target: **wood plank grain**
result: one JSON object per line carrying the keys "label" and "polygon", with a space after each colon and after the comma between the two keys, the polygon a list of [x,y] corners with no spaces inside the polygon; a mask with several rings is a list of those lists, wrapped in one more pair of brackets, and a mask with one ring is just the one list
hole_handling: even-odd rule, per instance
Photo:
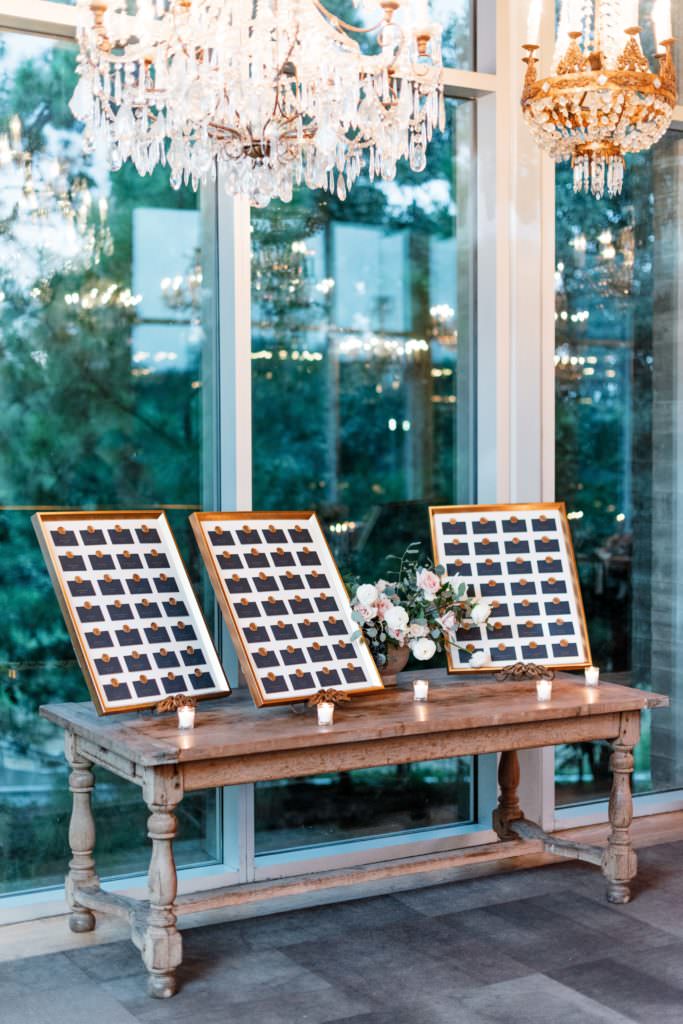
{"label": "wood plank grain", "polygon": [[308,748],[302,747],[277,751],[257,752],[233,758],[223,757],[202,761],[190,761],[182,765],[184,790],[188,792],[218,786],[299,777],[365,768],[529,748],[559,744],[612,738],[618,735],[620,719],[619,713],[547,722],[521,724],[370,740]]}
{"label": "wood plank grain", "polygon": [[[313,874],[292,877],[280,880],[228,886],[177,897],[176,910],[179,917],[225,907],[232,907],[302,895],[319,893],[331,889],[355,888],[379,881],[387,882],[393,879],[446,872],[449,880],[461,871],[498,860],[501,855],[500,844],[489,844],[466,850],[451,851],[418,858],[404,858]],[[524,840],[507,843],[505,853],[511,857],[540,854],[544,851],[541,840]]]}
{"label": "wood plank grain", "polygon": [[282,708],[255,709],[247,693],[235,693],[230,702],[207,702],[198,708],[196,729],[186,735],[177,731],[175,715],[136,714],[99,719],[90,703],[49,705],[40,709],[45,718],[144,767],[315,748],[328,748],[374,741],[536,723],[547,723],[640,710],[652,706],[666,706],[669,700],[665,696],[605,682],[595,689],[585,687],[581,678],[564,674],[556,676],[551,702],[538,703],[533,682],[499,683],[492,677],[467,678],[449,677],[445,670],[422,671],[421,675],[430,679],[430,701],[425,705],[414,704],[410,685],[411,674],[406,674],[404,686],[357,698],[337,710],[335,725],[329,729],[318,729],[313,710]]}

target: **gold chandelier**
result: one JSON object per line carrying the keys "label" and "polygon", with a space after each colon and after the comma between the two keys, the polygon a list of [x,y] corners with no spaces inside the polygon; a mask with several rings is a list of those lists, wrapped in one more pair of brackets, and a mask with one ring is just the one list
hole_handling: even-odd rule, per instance
{"label": "gold chandelier", "polygon": [[677,98],[670,6],[670,0],[655,0],[652,14],[656,47],[657,70],[653,71],[641,47],[637,0],[562,0],[550,75],[539,78],[537,52],[542,0],[531,0],[524,61],[526,68],[521,102],[523,115],[537,144],[557,162],[571,159],[575,192],[590,191],[598,198],[621,193],[625,164],[624,155],[650,148],[668,130]]}

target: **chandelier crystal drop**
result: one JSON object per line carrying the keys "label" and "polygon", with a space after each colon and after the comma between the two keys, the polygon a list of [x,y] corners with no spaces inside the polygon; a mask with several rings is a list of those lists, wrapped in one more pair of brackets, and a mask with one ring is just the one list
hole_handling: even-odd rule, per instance
{"label": "chandelier crystal drop", "polygon": [[[265,206],[273,196],[289,202],[296,184],[325,189],[344,199],[366,162],[370,176],[393,180],[398,160],[406,158],[415,172],[426,166],[426,149],[434,131],[445,127],[440,26],[430,19],[426,0],[375,0],[379,21],[370,28],[351,26],[328,11],[318,0],[109,0],[78,0],[79,80],[71,101],[72,112],[85,125],[86,145],[104,136],[113,170],[130,160],[141,175],[150,174],[158,164],[168,165],[173,188],[189,183],[195,189],[220,172],[229,193],[247,195],[255,206]],[[372,53],[366,54],[358,39],[373,41]]]}
{"label": "chandelier crystal drop", "polygon": [[655,0],[652,13],[656,46],[656,70],[652,70],[640,44],[638,0],[562,0],[550,75],[539,78],[537,50],[542,0],[531,0],[524,61],[526,67],[521,104],[524,118],[537,144],[558,162],[572,159],[574,192],[589,191],[599,199],[606,193],[611,197],[621,193],[625,167],[624,155],[648,149],[660,139],[670,125],[677,95],[669,0]]}

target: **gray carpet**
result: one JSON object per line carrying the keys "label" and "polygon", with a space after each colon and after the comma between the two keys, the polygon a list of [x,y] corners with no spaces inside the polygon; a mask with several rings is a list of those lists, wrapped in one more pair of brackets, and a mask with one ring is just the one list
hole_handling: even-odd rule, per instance
{"label": "gray carpet", "polygon": [[179,973],[181,989],[173,1000],[149,1000],[139,954],[128,941],[0,964],[0,1023],[5,1024],[293,1024],[527,1024],[683,1024],[683,841],[642,850],[635,900],[623,908],[606,904],[601,876],[594,868],[569,862],[555,866],[184,932],[185,960]]}

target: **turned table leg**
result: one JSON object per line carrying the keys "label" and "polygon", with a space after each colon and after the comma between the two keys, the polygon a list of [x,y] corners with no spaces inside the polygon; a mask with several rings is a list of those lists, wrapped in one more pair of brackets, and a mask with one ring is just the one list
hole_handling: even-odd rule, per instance
{"label": "turned table leg", "polygon": [[498,778],[500,790],[498,805],[493,814],[492,819],[493,827],[499,837],[503,840],[508,840],[515,837],[509,826],[513,822],[524,818],[518,798],[518,790],[520,778],[519,762],[517,752],[513,750],[502,752],[498,769]]}
{"label": "turned table leg", "polygon": [[620,734],[613,744],[613,749],[610,759],[610,768],[612,772],[612,785],[609,803],[609,819],[611,830],[602,862],[603,873],[607,879],[607,900],[612,903],[622,904],[630,901],[630,883],[637,873],[637,857],[631,842],[630,829],[633,813],[631,778],[634,766],[633,749],[639,739],[640,727],[639,713],[622,713]]}
{"label": "turned table leg", "polygon": [[67,732],[65,741],[66,757],[72,769],[69,778],[69,787],[72,794],[72,809],[68,837],[72,855],[65,883],[66,899],[71,911],[69,918],[69,927],[74,932],[89,932],[95,928],[95,917],[93,912],[80,904],[75,893],[76,888],[97,888],[99,884],[93,853],[95,842],[95,826],[90,798],[94,787],[94,777],[91,763],[78,752],[75,736]]}
{"label": "turned table leg", "polygon": [[152,851],[148,874],[149,908],[140,943],[142,957],[149,973],[148,992],[152,997],[165,998],[173,996],[176,990],[176,969],[182,961],[182,938],[177,928],[174,907],[177,890],[177,876],[172,843],[177,831],[177,821],[174,810],[182,797],[182,782],[174,772],[153,768],[151,777],[145,781],[144,794],[150,813],[148,820],[148,835],[152,842]]}

